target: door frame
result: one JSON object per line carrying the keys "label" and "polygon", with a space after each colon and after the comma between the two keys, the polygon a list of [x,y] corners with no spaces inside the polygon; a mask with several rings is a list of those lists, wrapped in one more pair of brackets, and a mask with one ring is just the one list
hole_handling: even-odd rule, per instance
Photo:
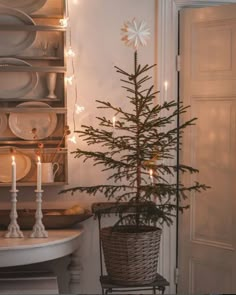
{"label": "door frame", "polygon": [[[179,24],[178,19],[179,11],[183,8],[192,8],[212,6],[236,3],[236,0],[227,0],[223,1],[213,0],[155,0],[158,1],[157,10],[157,34],[156,38],[157,42],[157,83],[159,92],[158,99],[161,104],[165,100],[163,99],[178,100],[178,76],[177,67],[178,45]],[[165,229],[165,234],[163,238],[162,247],[164,251],[160,260],[160,272],[168,277],[170,281],[170,292],[174,293],[175,288],[174,283],[177,283],[177,279],[178,271],[174,273],[174,271],[178,265],[177,258],[178,258],[177,253],[178,246],[177,241],[177,230],[178,228],[175,222],[175,225]],[[168,90],[165,89],[165,82],[168,82]]]}

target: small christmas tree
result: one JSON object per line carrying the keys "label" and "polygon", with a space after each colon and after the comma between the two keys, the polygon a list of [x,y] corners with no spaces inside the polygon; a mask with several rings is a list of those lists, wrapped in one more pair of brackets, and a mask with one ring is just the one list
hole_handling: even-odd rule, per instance
{"label": "small christmas tree", "polygon": [[[152,77],[147,74],[155,65],[143,65],[138,64],[137,51],[138,45],[146,45],[146,37],[150,34],[143,21],[138,25],[135,20],[125,24],[123,29],[124,35],[123,40],[128,45],[134,45],[134,70],[130,73],[118,67],[115,67],[117,72],[122,76],[121,80],[127,93],[126,102],[127,110],[105,101],[98,101],[98,108],[111,110],[115,115],[112,120],[102,117],[98,117],[99,129],[91,126],[82,126],[83,130],[77,131],[79,135],[90,146],[97,147],[97,151],[77,149],[74,153],[76,158],[92,159],[95,165],[99,165],[103,167],[102,171],[110,171],[111,173],[106,184],[84,187],[79,186],[67,189],[61,192],[85,192],[91,195],[102,193],[108,200],[115,199],[117,211],[125,214],[120,216],[118,224],[125,219],[128,224],[135,225],[136,231],[144,223],[151,221],[170,224],[178,209],[182,211],[185,207],[177,206],[176,199],[186,198],[189,192],[206,190],[207,186],[196,182],[190,186],[186,186],[182,183],[168,182],[170,174],[175,181],[175,173],[197,173],[198,169],[182,164],[167,164],[176,156],[179,141],[185,128],[195,123],[196,117],[177,126],[173,126],[177,118],[187,111],[187,107],[174,101],[166,102],[162,104],[154,104],[154,100],[157,93],[154,89],[154,85],[146,86]],[[132,206],[132,214],[128,214]]]}

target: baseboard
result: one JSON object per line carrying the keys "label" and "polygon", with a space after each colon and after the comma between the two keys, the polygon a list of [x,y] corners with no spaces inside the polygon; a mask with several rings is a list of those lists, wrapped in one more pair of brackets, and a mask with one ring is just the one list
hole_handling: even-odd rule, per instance
{"label": "baseboard", "polygon": [[0,294],[18,295],[19,294],[59,294],[57,279],[56,275],[50,272],[34,271],[14,272],[10,272],[0,272]]}

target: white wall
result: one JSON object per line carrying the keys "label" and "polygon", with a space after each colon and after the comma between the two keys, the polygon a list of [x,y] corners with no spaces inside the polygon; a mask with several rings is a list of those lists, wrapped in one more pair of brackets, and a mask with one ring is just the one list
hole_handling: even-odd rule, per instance
{"label": "white wall", "polygon": [[[85,107],[85,111],[76,118],[76,125],[78,130],[81,124],[96,125],[96,116],[102,112],[96,109],[95,99],[108,100],[121,107],[126,104],[124,93],[120,86],[119,80],[120,76],[115,72],[114,65],[117,65],[128,70],[133,64],[133,53],[132,49],[126,47],[120,40],[120,28],[126,20],[132,20],[134,16],[138,19],[147,21],[148,25],[151,30],[151,38],[147,47],[141,49],[139,55],[139,61],[145,63],[152,64],[156,62],[157,55],[156,24],[156,5],[157,0],[68,0],[71,23],[72,35],[72,46],[77,54],[75,65],[77,79],[78,99],[78,104]],[[81,285],[81,293],[86,294],[96,294],[101,293],[99,281],[99,258],[97,232],[97,221],[91,219],[84,222],[85,233],[83,237],[81,248],[81,264],[82,268]],[[89,163],[84,164],[79,160],[70,155],[69,158],[69,186],[65,187],[72,187],[78,185],[92,185],[105,182],[106,177],[101,173],[99,168],[95,168]],[[56,195],[61,188],[45,189],[43,200],[43,207],[48,208],[65,208],[69,207],[73,204],[78,203],[83,207],[90,208],[91,203],[103,200],[103,196],[94,197],[84,195],[77,193],[73,196],[69,195]],[[18,200],[18,208],[34,207],[34,198],[33,188],[20,189]],[[68,91],[69,124],[73,129],[73,119],[72,115],[75,99],[73,86]],[[8,189],[1,188],[1,208],[9,207],[9,196]],[[74,151],[78,145],[81,148],[86,148],[84,143],[79,139],[77,145],[69,144],[69,151]],[[112,117],[114,113],[109,113],[105,115]]]}

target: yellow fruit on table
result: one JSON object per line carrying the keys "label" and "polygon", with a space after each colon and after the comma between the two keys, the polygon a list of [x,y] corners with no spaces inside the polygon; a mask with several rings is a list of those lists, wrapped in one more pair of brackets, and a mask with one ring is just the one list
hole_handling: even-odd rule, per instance
{"label": "yellow fruit on table", "polygon": [[85,211],[83,207],[82,209],[79,205],[75,205],[70,208],[66,209],[63,213],[65,215],[72,215],[83,214]]}

